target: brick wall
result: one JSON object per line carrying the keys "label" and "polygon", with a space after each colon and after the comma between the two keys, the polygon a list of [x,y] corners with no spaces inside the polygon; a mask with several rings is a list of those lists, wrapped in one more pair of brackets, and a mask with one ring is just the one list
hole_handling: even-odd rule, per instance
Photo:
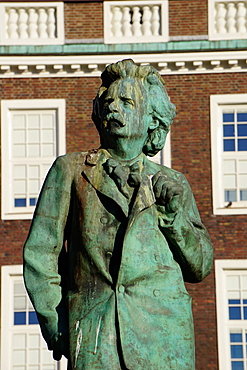
{"label": "brick wall", "polygon": [[207,35],[208,32],[207,27],[208,18],[207,12],[207,8],[208,0],[169,0],[169,35],[172,36],[200,35]]}
{"label": "brick wall", "polygon": [[[214,245],[216,259],[246,258],[246,243],[247,237],[246,216],[212,216],[211,183],[211,170],[209,96],[213,94],[223,94],[246,93],[247,73],[229,74],[214,74],[166,76],[165,80],[171,100],[177,107],[177,115],[172,126],[172,167],[184,173],[190,182],[193,191],[204,223],[208,229]],[[66,134],[67,152],[83,150],[98,147],[99,142],[97,133],[90,118],[91,114],[92,100],[95,95],[100,84],[100,78],[57,78],[35,79],[0,79],[0,88],[2,95],[2,99],[32,99],[61,98],[66,99],[66,112],[67,130]],[[215,301],[215,288],[214,275],[212,274],[199,284],[188,284],[188,289],[193,298],[193,307],[195,324],[196,342],[197,370],[217,369],[217,343]],[[30,221],[0,221],[0,265],[11,264],[20,264],[22,260],[22,247],[27,234]]]}
{"label": "brick wall", "polygon": [[[68,39],[103,38],[103,3],[95,2],[91,2],[87,3],[65,3],[65,38]],[[207,35],[207,6],[208,0],[169,0],[169,36],[203,35]]]}
{"label": "brick wall", "polygon": [[91,2],[87,3],[64,3],[65,27],[65,39],[82,39],[103,38],[103,4],[96,2]]}

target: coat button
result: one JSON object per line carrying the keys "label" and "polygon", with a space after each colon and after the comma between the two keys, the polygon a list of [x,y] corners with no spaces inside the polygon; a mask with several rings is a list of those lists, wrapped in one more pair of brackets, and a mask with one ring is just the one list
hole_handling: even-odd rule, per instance
{"label": "coat button", "polygon": [[108,218],[104,216],[100,218],[100,222],[103,224],[107,224],[108,220]]}
{"label": "coat button", "polygon": [[112,252],[108,251],[107,250],[106,255],[107,257],[111,258],[112,256]]}
{"label": "coat button", "polygon": [[124,293],[125,291],[125,287],[122,285],[121,284],[118,288],[119,293]]}
{"label": "coat button", "polygon": [[160,290],[155,289],[153,292],[153,294],[155,297],[159,297],[161,293]]}

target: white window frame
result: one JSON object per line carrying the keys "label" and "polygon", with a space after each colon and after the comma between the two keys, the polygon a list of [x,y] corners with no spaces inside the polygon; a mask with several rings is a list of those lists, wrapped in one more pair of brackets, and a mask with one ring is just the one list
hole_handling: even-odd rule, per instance
{"label": "white window frame", "polygon": [[[0,17],[2,24],[5,24],[7,17],[7,8],[13,8],[17,10],[22,9],[38,9],[42,8],[44,9],[55,8],[55,17],[56,37],[36,38],[29,38],[31,37],[23,38],[11,39],[6,37],[6,27],[2,26],[0,29],[0,44],[3,45],[48,45],[52,44],[55,45],[59,45],[64,44],[64,2],[4,2],[0,4]],[[27,20],[26,26],[28,26],[28,22]],[[18,21],[15,25],[18,26]],[[38,28],[38,23],[36,25]]]}
{"label": "white window frame", "polygon": [[[133,43],[138,43],[167,42],[169,38],[169,21],[168,0],[137,0],[125,1],[121,0],[119,1],[104,1],[103,5],[104,7],[104,43],[108,44],[112,44]],[[112,36],[110,32],[111,18],[111,7],[120,7],[125,6],[127,7],[151,5],[156,5],[156,4],[161,6],[160,19],[161,35],[157,36],[152,35],[148,36],[130,36],[128,37],[124,36],[120,37]]]}
{"label": "white window frame", "polygon": [[10,164],[12,159],[11,154],[12,133],[11,116],[11,110],[26,110],[30,109],[35,110],[55,109],[57,112],[58,127],[57,140],[57,155],[65,154],[66,149],[65,138],[65,99],[42,99],[44,100],[34,99],[26,100],[1,100],[1,124],[2,130],[1,129],[2,166],[2,174],[1,178],[2,182],[1,201],[1,214],[2,220],[31,219],[34,211],[34,206],[28,210],[18,209],[18,206],[14,211],[11,205],[13,201],[11,197],[12,191],[10,191],[12,184],[12,177]]}
{"label": "white window frame", "polygon": [[213,213],[216,215],[228,215],[247,214],[247,206],[245,201],[237,203],[237,202],[228,208],[226,208],[226,204],[224,201],[222,172],[222,161],[223,145],[222,122],[222,111],[220,107],[230,105],[247,105],[247,94],[236,94],[230,95],[211,95],[210,98],[211,132],[211,145],[212,167],[212,184],[213,206]]}
{"label": "white window frame", "polygon": [[[7,266],[2,266],[1,269],[1,369],[10,369],[12,344],[11,341],[12,332],[11,328],[13,325],[13,311],[14,313],[13,304],[13,278],[17,278],[22,276],[23,270],[23,265],[9,265]],[[61,361],[57,363],[57,370],[67,370],[67,361],[65,357],[62,357]],[[32,332],[37,333],[37,325],[31,325],[27,330],[32,333]],[[22,329],[20,327],[20,332]]]}
{"label": "white window frame", "polygon": [[226,280],[227,272],[232,271],[238,273],[244,270],[247,275],[247,259],[242,260],[215,260],[215,270],[216,292],[217,323],[218,348],[219,364],[219,370],[231,370],[230,340],[229,339],[229,330],[232,326],[232,328],[240,327],[247,330],[247,320],[228,320],[228,305],[226,292],[227,292]]}

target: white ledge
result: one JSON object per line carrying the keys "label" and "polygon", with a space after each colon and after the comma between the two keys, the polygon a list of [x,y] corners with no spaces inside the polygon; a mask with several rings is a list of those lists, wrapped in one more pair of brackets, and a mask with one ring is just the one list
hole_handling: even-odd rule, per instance
{"label": "white ledge", "polygon": [[132,59],[138,64],[149,64],[153,66],[163,75],[178,74],[219,73],[233,73],[247,72],[247,51],[232,52],[214,52],[158,54],[101,55],[83,56],[46,56],[0,57],[0,78],[45,77],[90,77],[99,76],[108,64],[116,62],[123,59]]}

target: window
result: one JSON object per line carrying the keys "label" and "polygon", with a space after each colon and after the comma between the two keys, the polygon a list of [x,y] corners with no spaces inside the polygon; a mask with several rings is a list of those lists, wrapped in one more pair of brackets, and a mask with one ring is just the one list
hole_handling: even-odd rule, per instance
{"label": "window", "polygon": [[1,359],[1,368],[11,370],[66,370],[66,359],[64,358],[59,362],[54,361],[52,357],[52,352],[47,350],[47,346],[40,333],[39,325],[37,323],[37,319],[36,314],[26,293],[22,277],[22,266],[2,266],[1,287],[2,293],[1,306]]}
{"label": "window", "polygon": [[165,165],[163,166],[171,167],[171,150],[170,135],[170,131],[167,136],[166,141],[164,148],[164,149],[159,152],[154,156],[153,157],[149,157],[149,159],[158,164]]}
{"label": "window", "polygon": [[216,292],[217,314],[218,339],[219,361],[219,370],[247,370],[247,260],[215,260],[216,272]]}
{"label": "window", "polygon": [[237,94],[235,95],[215,95],[211,96],[211,138],[212,162],[213,202],[214,214],[247,214],[247,94]]}
{"label": "window", "polygon": [[208,0],[208,13],[209,35],[209,40],[218,40],[241,39],[246,39],[247,26],[246,22],[247,2],[246,0],[229,0]]}
{"label": "window", "polygon": [[5,45],[26,45],[30,44],[35,45],[60,44],[64,44],[64,29],[63,2],[26,2],[15,3],[12,2],[8,3],[0,3],[0,12],[1,24],[5,24],[1,27],[0,34],[0,44]]}
{"label": "window", "polygon": [[2,198],[2,219],[30,219],[32,215],[43,180],[51,164],[58,155],[64,154],[65,150],[65,101],[61,99],[55,100],[48,100],[3,100],[1,105],[2,109]]}
{"label": "window", "polygon": [[164,42],[168,41],[168,0],[130,1],[124,1],[104,1],[104,41],[106,44],[119,43],[136,43],[140,42],[144,43],[157,42]]}

